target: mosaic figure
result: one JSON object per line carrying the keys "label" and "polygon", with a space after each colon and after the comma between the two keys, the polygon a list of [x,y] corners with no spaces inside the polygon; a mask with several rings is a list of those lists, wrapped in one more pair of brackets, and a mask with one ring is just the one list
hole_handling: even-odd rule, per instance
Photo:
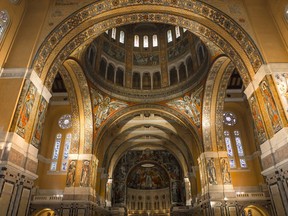
{"label": "mosaic figure", "polygon": [[74,186],[75,180],[76,165],[76,161],[72,160],[69,165],[68,170],[66,182],[66,187],[69,187]]}
{"label": "mosaic figure", "polygon": [[220,159],[221,171],[223,182],[223,184],[230,184],[231,182],[231,176],[229,171],[229,167],[228,160],[227,158],[222,158]]}
{"label": "mosaic figure", "polygon": [[273,128],[274,134],[282,128],[282,125],[280,117],[272,94],[270,89],[268,85],[264,80],[261,84],[261,90],[265,103],[264,103],[270,119]]}
{"label": "mosaic figure", "polygon": [[200,127],[200,123],[201,105],[200,95],[199,93],[197,94],[191,94],[191,96],[184,96],[183,100],[179,99],[180,100],[174,100],[166,104],[168,105],[176,108],[180,110],[185,112],[193,121],[198,127]]}
{"label": "mosaic figure", "polygon": [[115,100],[116,101],[111,101],[111,98],[107,96],[105,98],[98,92],[94,92],[92,91],[93,96],[94,94],[93,103],[93,107],[94,105],[93,111],[95,120],[95,124],[98,129],[100,127],[102,122],[107,119],[108,115],[109,115],[111,110],[116,110],[120,108],[127,107],[127,103]]}
{"label": "mosaic figure", "polygon": [[262,143],[266,141],[266,135],[264,127],[260,113],[259,109],[256,103],[256,100],[254,96],[252,96],[249,101],[250,101],[250,105],[252,116],[253,117],[256,129],[258,138],[260,143]]}
{"label": "mosaic figure", "polygon": [[288,73],[275,73],[274,76],[275,81],[283,103],[283,107],[285,110],[287,116],[288,114]]}
{"label": "mosaic figure", "polygon": [[90,181],[90,162],[88,161],[84,161],[83,164],[81,176],[80,185],[82,187],[88,187],[90,182],[89,179]]}
{"label": "mosaic figure", "polygon": [[29,88],[25,98],[25,102],[20,113],[20,118],[19,118],[17,126],[18,126],[17,131],[18,134],[22,137],[24,137],[25,133],[25,128],[29,120],[30,115],[32,110],[35,98],[36,90],[35,86],[32,83]]}
{"label": "mosaic figure", "polygon": [[32,144],[37,148],[38,148],[41,140],[42,132],[44,124],[46,111],[47,109],[47,103],[45,99],[43,98],[42,98],[39,106],[38,115],[38,120],[35,128],[34,135],[32,139]]}
{"label": "mosaic figure", "polygon": [[208,180],[210,184],[217,184],[216,175],[216,170],[214,160],[213,158],[212,158],[208,160],[206,166],[207,171],[208,175]]}

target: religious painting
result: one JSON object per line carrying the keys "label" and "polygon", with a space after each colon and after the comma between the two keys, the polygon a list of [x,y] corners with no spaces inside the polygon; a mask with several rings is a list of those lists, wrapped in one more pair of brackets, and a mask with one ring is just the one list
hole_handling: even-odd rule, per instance
{"label": "religious painting", "polygon": [[183,202],[184,204],[184,194],[186,193],[185,191],[185,187],[183,183],[184,182],[178,181],[173,181],[171,184],[171,192],[172,200],[172,204],[180,204],[180,206]]}
{"label": "religious painting", "polygon": [[31,142],[34,147],[39,148],[39,145],[41,141],[42,133],[44,125],[45,118],[46,112],[48,105],[47,101],[42,96],[38,110],[38,113],[36,121],[35,119],[36,124],[34,125],[36,125],[34,129],[34,134]]}
{"label": "religious painting", "polygon": [[262,81],[261,85],[260,83],[261,91],[263,96],[264,102],[265,107],[268,113],[269,118],[271,122],[274,133],[278,132],[282,127],[282,124],[278,110],[270,88],[266,81]]}
{"label": "religious painting", "polygon": [[17,125],[16,132],[19,135],[24,138],[25,138],[25,130],[28,123],[33,106],[35,100],[36,92],[36,87],[31,83],[27,93],[26,94],[23,104],[21,108],[20,114]]}
{"label": "religious painting", "polygon": [[231,184],[231,176],[229,170],[228,158],[221,158],[220,161],[221,172],[222,176],[223,184]]}
{"label": "religious painting", "polygon": [[251,111],[254,122],[254,126],[255,126],[257,132],[257,136],[260,143],[261,144],[267,140],[266,134],[265,131],[263,122],[261,116],[259,108],[257,104],[256,98],[253,96],[249,99],[250,107]]}
{"label": "religious painting", "polygon": [[206,169],[208,177],[208,182],[211,184],[215,185],[217,184],[216,173],[216,169],[215,165],[214,158],[210,158],[209,160],[208,158],[206,165]]}
{"label": "religious painting", "polygon": [[288,73],[273,73],[273,77],[279,94],[282,104],[283,104],[283,108],[285,111],[286,116],[288,117]]}

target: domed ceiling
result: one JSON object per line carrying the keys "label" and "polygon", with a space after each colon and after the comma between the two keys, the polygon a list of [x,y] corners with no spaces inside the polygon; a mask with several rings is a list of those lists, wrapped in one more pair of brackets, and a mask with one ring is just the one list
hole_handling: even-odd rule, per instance
{"label": "domed ceiling", "polygon": [[209,54],[207,49],[200,39],[192,33],[181,27],[164,24],[146,23],[138,23],[119,27],[108,30],[95,39],[86,50],[85,55],[85,72],[89,79],[95,87],[110,95],[123,100],[137,102],[155,102],[170,99],[182,95],[196,87],[203,79],[208,71],[209,63]]}

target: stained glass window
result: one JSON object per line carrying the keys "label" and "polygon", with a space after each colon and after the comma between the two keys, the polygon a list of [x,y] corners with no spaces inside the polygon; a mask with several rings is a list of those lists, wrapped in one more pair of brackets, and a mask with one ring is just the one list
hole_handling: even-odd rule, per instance
{"label": "stained glass window", "polygon": [[236,118],[236,116],[231,112],[224,112],[223,115],[223,120],[224,124],[229,125],[227,126],[232,126],[236,124],[237,123]]}
{"label": "stained glass window", "polygon": [[224,131],[224,136],[227,152],[228,158],[229,156],[230,166],[231,168],[235,168],[236,166],[233,152],[233,148],[232,145],[229,131]]}
{"label": "stained glass window", "polygon": [[61,116],[58,122],[59,127],[62,129],[69,129],[72,125],[72,121],[71,116],[70,114],[66,114],[62,116]]}
{"label": "stained glass window", "polygon": [[153,47],[157,47],[158,45],[158,39],[157,35],[153,35]]}
{"label": "stained glass window", "polygon": [[173,41],[172,35],[172,31],[170,30],[168,30],[167,33],[167,41],[168,43]]}
{"label": "stained glass window", "polygon": [[240,132],[237,130],[235,130],[234,133],[235,139],[238,155],[240,159],[240,165],[242,168],[246,168],[247,166],[246,161],[244,157],[244,155],[245,157],[244,152],[240,136]]}
{"label": "stained glass window", "polygon": [[50,169],[51,171],[55,171],[57,166],[57,162],[59,155],[61,144],[62,134],[58,133],[56,136],[55,140],[53,153],[52,158],[51,166]]}
{"label": "stained glass window", "polygon": [[70,147],[72,138],[72,134],[70,133],[69,132],[66,136],[65,141],[62,160],[61,170],[63,171],[67,171],[69,156]]}
{"label": "stained glass window", "polygon": [[149,46],[149,42],[148,37],[146,34],[143,38],[143,46],[144,48],[148,48]]}
{"label": "stained glass window", "polygon": [[120,31],[120,35],[119,42],[123,44],[124,44],[125,39],[125,35],[124,31]]}
{"label": "stained glass window", "polygon": [[180,27],[178,26],[175,27],[175,32],[176,38],[179,38],[180,36]]}
{"label": "stained glass window", "polygon": [[5,10],[1,10],[0,13],[0,41],[1,41],[4,35],[5,31],[7,28],[9,20],[9,16],[7,11]]}
{"label": "stained glass window", "polygon": [[134,38],[134,47],[139,47],[140,44],[139,35],[135,35]]}

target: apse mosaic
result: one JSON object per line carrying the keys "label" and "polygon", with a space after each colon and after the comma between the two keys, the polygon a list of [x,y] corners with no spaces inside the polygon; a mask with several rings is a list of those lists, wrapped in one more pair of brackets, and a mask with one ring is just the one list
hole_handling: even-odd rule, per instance
{"label": "apse mosaic", "polygon": [[125,203],[126,189],[126,184],[128,188],[146,190],[155,190],[163,188],[170,188],[171,192],[171,199],[173,203],[183,203],[184,199],[185,192],[184,185],[184,179],[182,171],[180,166],[176,158],[170,152],[163,150],[153,150],[147,149],[142,151],[138,150],[131,150],[125,153],[121,158],[117,164],[114,170],[113,176],[112,195],[112,202],[116,205],[120,205]]}

